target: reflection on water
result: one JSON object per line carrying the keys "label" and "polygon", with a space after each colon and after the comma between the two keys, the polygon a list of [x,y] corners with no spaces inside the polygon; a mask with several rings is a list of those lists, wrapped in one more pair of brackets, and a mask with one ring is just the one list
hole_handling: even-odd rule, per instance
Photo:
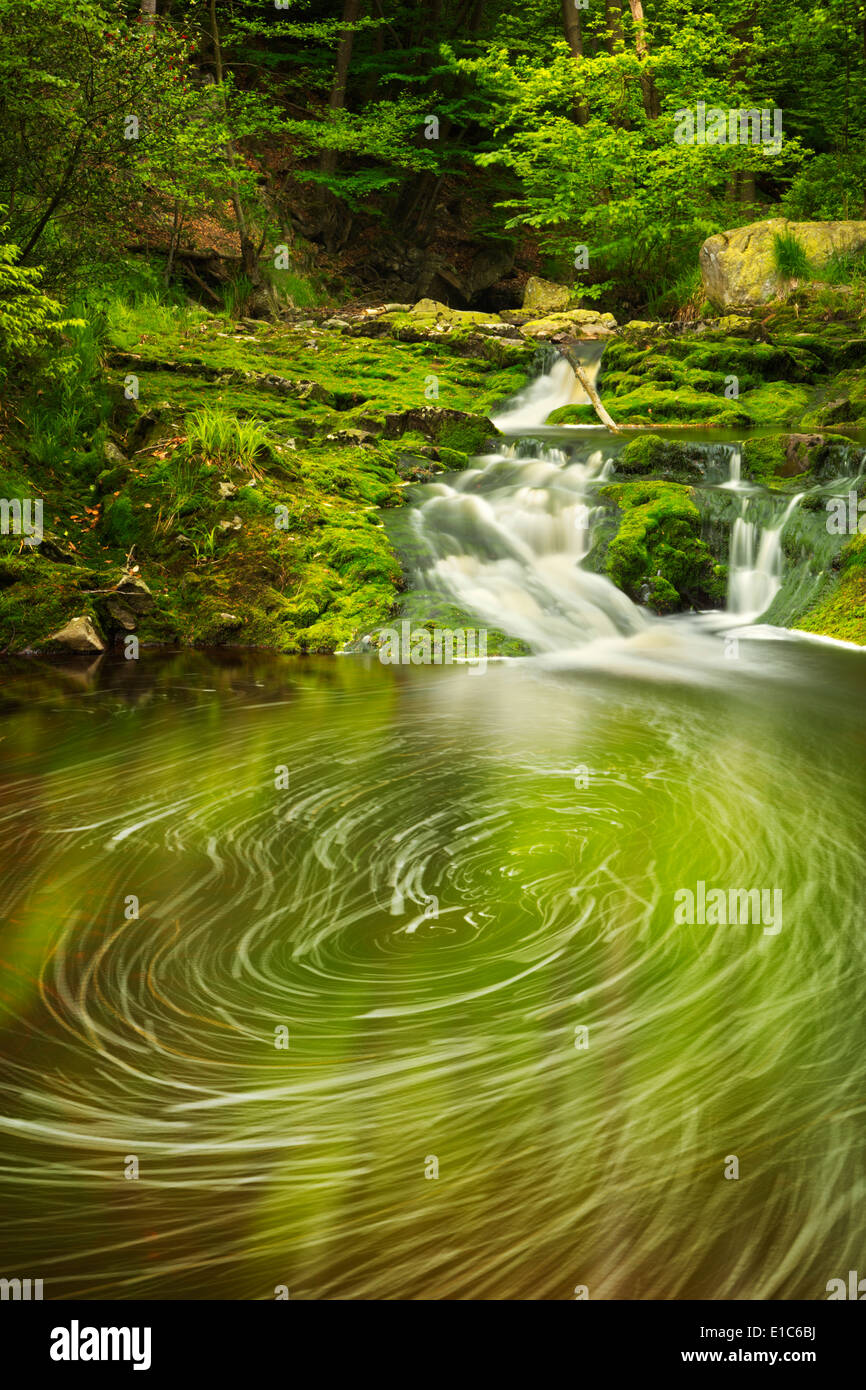
{"label": "reflection on water", "polygon": [[[6,667],[2,687],[0,1158],[5,1215],[1,1274],[44,1277],[46,1297],[269,1298],[284,1284],[293,1297],[571,1298],[580,1283],[596,1298],[824,1298],[827,1280],[863,1263],[862,854],[864,734],[862,654],[800,644],[742,642],[740,659],[702,687],[545,672],[531,662],[490,666],[481,680],[458,668],[383,667],[372,659],[308,660],[186,653],[61,672],[26,662]],[[697,884],[782,888],[784,928],[673,926],[673,894]],[[739,1157],[739,1181],[723,1178],[728,1155]]]}

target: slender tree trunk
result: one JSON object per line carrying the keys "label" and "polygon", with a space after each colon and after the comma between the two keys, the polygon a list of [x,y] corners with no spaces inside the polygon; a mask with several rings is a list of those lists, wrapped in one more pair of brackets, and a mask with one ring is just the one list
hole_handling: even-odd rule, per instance
{"label": "slender tree trunk", "polygon": [[[635,30],[635,47],[638,58],[645,63],[650,55],[646,38],[645,23],[642,0],[629,0],[630,8]],[[645,112],[648,118],[657,119],[660,109],[655,84],[651,72],[645,67],[640,79]]]}
{"label": "slender tree trunk", "polygon": [[[375,59],[379,60],[384,52],[385,26],[384,20],[385,18],[381,0],[374,0],[376,14],[383,22],[374,30],[373,53]],[[380,74],[375,66],[365,87],[363,98],[365,104],[370,103],[374,100],[378,90]]]}
{"label": "slender tree trunk", "polygon": [[155,24],[157,16],[157,0],[141,0],[141,4],[140,9],[143,21],[147,25],[151,26]]}
{"label": "slender tree trunk", "polygon": [[[562,0],[562,9],[565,35],[570,47],[576,66],[583,61],[583,40],[579,12],[575,5],[575,0]],[[575,96],[574,107],[574,114],[576,122],[581,125],[585,125],[589,115],[588,108],[579,98]]]}
{"label": "slender tree trunk", "polygon": [[[341,35],[338,46],[335,71],[328,104],[329,111],[339,111],[345,108],[346,84],[351,61],[354,39],[354,25],[358,18],[362,0],[344,0]],[[335,150],[326,149],[321,152],[320,171],[326,174],[334,172],[337,164],[337,154]]]}
{"label": "slender tree trunk", "polygon": [[84,130],[77,139],[60,181],[48,205],[39,219],[34,229],[20,253],[19,262],[25,262],[37,243],[54,212],[64,200],[78,162],[84,142]]}
{"label": "slender tree trunk", "polygon": [[179,199],[175,199],[174,205],[173,224],[168,255],[164,273],[164,283],[168,288],[174,268],[176,255],[179,245],[184,216]]}
{"label": "slender tree trunk", "polygon": [[[405,232],[413,228],[417,236],[432,228],[443,183],[443,175],[427,172],[412,180],[402,191],[403,210],[400,222]],[[478,36],[484,17],[485,0],[467,0],[465,7],[454,20],[454,37],[474,39]],[[439,141],[443,142],[451,134],[452,124],[448,118],[442,118],[439,129]],[[453,86],[454,94],[459,94],[467,87],[467,79],[459,76]],[[436,95],[431,78],[427,83]]]}
{"label": "slender tree trunk", "polygon": [[578,358],[575,346],[571,344],[565,344],[560,349],[562,354],[570,364],[580,384],[589,398],[598,417],[605,426],[613,432],[620,433],[619,427],[615,423],[603,404],[598,392],[585,372]]}
{"label": "slender tree trunk", "polygon": [[624,43],[621,7],[617,0],[605,0],[606,46],[609,53],[614,54],[618,42],[621,47]]}
{"label": "slender tree trunk", "polygon": [[[258,265],[258,255],[250,236],[249,229],[242,203],[239,182],[232,172],[230,197],[235,215],[240,246],[242,271],[256,288],[262,283]],[[211,33],[216,81],[223,112],[228,112],[224,86],[224,72],[216,9],[216,0],[210,0],[209,6]],[[230,139],[225,146],[227,160],[232,171],[236,168],[236,155]]]}

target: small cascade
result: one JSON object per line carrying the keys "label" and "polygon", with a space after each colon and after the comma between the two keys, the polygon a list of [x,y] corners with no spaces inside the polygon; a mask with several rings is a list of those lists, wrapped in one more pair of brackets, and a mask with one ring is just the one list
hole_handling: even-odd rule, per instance
{"label": "small cascade", "polygon": [[[753,624],[767,612],[783,585],[783,533],[803,494],[789,498],[780,514],[780,499],[742,479],[742,445],[712,441],[701,445],[706,493],[719,499],[712,524],[730,530],[727,611],[663,619],[636,604],[595,567],[592,554],[605,508],[598,488],[613,471],[613,457],[621,446],[602,429],[600,439],[610,439],[610,454],[574,431],[569,446],[545,448],[538,436],[552,411],[587,398],[568,361],[553,354],[542,362],[539,376],[493,418],[498,428],[510,438],[500,452],[478,460],[475,468],[427,486],[405,521],[411,534],[404,537],[417,593],[441,596],[482,625],[523,640],[532,652],[561,664],[589,664],[620,670],[648,656],[707,671],[718,661],[718,649],[708,635],[724,626]],[[591,383],[597,379],[603,343],[581,344],[581,359]]]}
{"label": "small cascade", "polygon": [[734,491],[738,490],[741,482],[742,462],[742,449],[740,445],[735,445],[730,447],[729,458],[729,475],[727,481],[721,485],[725,488]]}
{"label": "small cascade", "polygon": [[783,568],[782,541],[785,527],[804,494],[798,494],[791,498],[780,519],[775,520],[773,525],[761,530],[756,520],[749,516],[755,504],[748,500],[744,501],[741,513],[734,523],[731,537],[727,602],[727,609],[730,615],[745,623],[754,621],[766,612],[782,586]]}
{"label": "small cascade", "polygon": [[536,449],[534,458],[524,458],[519,447],[511,446],[483,471],[460,475],[453,483],[438,482],[427,489],[428,499],[413,515],[418,551],[427,557],[421,578],[424,587],[445,594],[461,608],[476,613],[485,624],[524,639],[535,652],[554,652],[586,644],[599,637],[622,637],[642,631],[651,620],[605,577],[580,566],[593,544],[594,523],[601,512],[593,490],[612,470],[599,449],[580,461],[570,461],[562,451]]}
{"label": "small cascade", "polygon": [[[543,425],[554,411],[571,404],[590,404],[589,398],[578,380],[571,366],[565,358],[557,354],[545,364],[542,372],[528,386],[509,402],[492,419],[497,428],[506,434],[529,430]],[[595,340],[589,340],[579,345],[580,363],[591,384],[595,387],[605,343]]]}

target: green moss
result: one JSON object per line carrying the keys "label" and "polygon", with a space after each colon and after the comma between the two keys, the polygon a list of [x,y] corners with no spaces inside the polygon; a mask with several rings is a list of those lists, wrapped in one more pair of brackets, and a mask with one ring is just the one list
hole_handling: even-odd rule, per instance
{"label": "green moss", "polygon": [[488,628],[476,614],[455,604],[448,598],[434,591],[419,589],[410,589],[404,595],[395,621],[409,620],[411,633],[422,627],[429,631],[486,631],[486,655],[518,657],[528,655],[531,651],[526,642],[499,629]]}
{"label": "green moss", "polygon": [[100,531],[106,542],[111,546],[128,551],[139,539],[141,532],[140,516],[133,507],[132,500],[127,492],[121,492],[118,496],[108,499],[103,506],[100,524]]}
{"label": "green moss", "polygon": [[647,604],[660,614],[676,611],[681,606],[681,596],[671,583],[662,576],[654,576],[649,582],[648,589]]}
{"label": "green moss", "polygon": [[740,394],[739,406],[747,413],[752,424],[758,426],[797,426],[803,416],[811,394],[806,387],[779,381],[771,381],[756,389]]}
{"label": "green moss", "polygon": [[781,473],[786,463],[786,458],[782,435],[768,435],[744,440],[742,452],[743,474],[748,478],[766,483],[776,475]]}
{"label": "green moss", "polygon": [[669,611],[698,603],[702,606],[722,600],[722,582],[710,550],[701,537],[701,517],[690,490],[682,484],[649,481],[607,485],[600,492],[615,502],[621,514],[619,527],[607,549],[606,570],[613,581],[633,598],[658,606],[658,611]]}
{"label": "green moss", "polygon": [[36,548],[19,554],[4,545],[0,553],[0,650],[22,650],[64,626],[72,616],[87,615],[99,626],[90,590],[98,587],[98,574],[91,569],[80,566],[53,563],[40,555]]}
{"label": "green moss", "polygon": [[[602,390],[602,396],[612,416],[617,423],[648,425],[681,422],[717,427],[748,428],[752,419],[738,402],[696,391],[690,387],[671,389],[645,382],[639,389],[611,399]],[[596,420],[592,407],[587,405],[566,406],[550,415],[549,423],[590,423]]]}
{"label": "green moss", "polygon": [[853,468],[851,453],[854,447],[845,436],[832,434],[774,434],[747,439],[743,445],[743,470],[745,476],[772,488],[791,486],[791,480],[806,474],[817,481],[842,476]]}
{"label": "green moss", "polygon": [[[106,422],[95,416],[76,448],[57,451],[48,432],[34,451],[22,438],[8,455],[0,495],[45,497],[46,523],[77,563],[56,565],[39,554],[18,557],[0,547],[0,647],[33,645],[94,602],[87,591],[112,587],[131,546],[156,602],[137,628],[142,641],[189,643],[236,642],[296,652],[341,650],[399,610],[403,582],[391,535],[391,518],[400,518],[407,452],[421,469],[461,469],[491,434],[485,416],[524,385],[530,347],[482,335],[477,321],[460,320],[447,340],[400,341],[384,323],[381,337],[264,324],[253,330],[199,314],[159,313],[149,322],[140,315],[115,326],[115,349],[140,355],[138,407],[117,397],[110,431],[130,459],[129,470],[106,468],[101,451]],[[712,333],[634,332],[608,343],[601,388],[615,418],[634,423],[704,423],[741,428],[758,421],[790,428],[797,411],[829,405],[840,392],[857,407],[866,348],[856,349],[849,324],[823,323],[805,311],[780,316],[774,341],[765,341],[765,320]],[[604,488],[610,508],[593,561],[637,598],[664,612],[693,603],[718,602],[725,578],[701,536],[697,508],[682,482],[634,482]],[[185,443],[189,419],[206,408],[261,426],[262,439],[239,468],[240,452],[211,467]],[[626,442],[619,471],[688,481],[696,472],[688,448],[654,435]],[[455,411],[398,438],[384,438],[385,423],[414,410]],[[837,438],[808,451],[814,477],[835,468],[846,446]],[[778,448],[756,452],[752,474],[785,486]],[[480,626],[472,616],[432,611],[422,620],[453,628]],[[553,419],[595,422],[590,405],[561,411]],[[517,651],[523,646],[506,633],[489,636],[490,650]],[[740,400],[724,396],[728,375],[739,377]],[[128,369],[118,363],[108,369],[115,386]],[[845,375],[839,383],[827,377],[842,361]],[[228,482],[238,490],[223,500],[218,485]]]}
{"label": "green moss", "polygon": [[824,593],[809,613],[795,624],[802,630],[860,644],[866,646],[866,535],[857,535],[850,540],[841,553],[838,581]]}
{"label": "green moss", "polygon": [[649,433],[640,435],[630,441],[616,460],[617,472],[633,475],[659,475],[681,482],[699,479],[703,474],[700,458],[691,452],[686,444],[663,439],[657,435]]}

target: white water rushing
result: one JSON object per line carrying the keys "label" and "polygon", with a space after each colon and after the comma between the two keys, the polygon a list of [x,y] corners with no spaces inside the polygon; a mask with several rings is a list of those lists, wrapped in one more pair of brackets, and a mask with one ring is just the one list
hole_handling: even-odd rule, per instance
{"label": "white water rushing", "polygon": [[[592,547],[593,521],[600,511],[593,487],[610,474],[612,466],[598,449],[584,462],[570,462],[560,449],[538,450],[533,458],[518,457],[519,446],[509,446],[504,454],[492,458],[483,471],[464,472],[452,484],[436,483],[428,489],[429,498],[412,518],[433,562],[426,584],[448,594],[459,606],[478,614],[489,627],[501,629],[525,640],[536,652],[554,652],[604,638],[630,636],[647,628],[650,619],[605,577],[584,569],[581,563]],[[484,495],[477,490],[483,477]]]}
{"label": "white water rushing", "polygon": [[748,519],[748,501],[744,502],[741,515],[735,520],[731,538],[727,603],[728,613],[742,622],[753,622],[767,610],[782,586],[783,574],[782,538],[786,524],[801,500],[802,493],[791,498],[780,520],[775,525],[760,532],[756,522]]}
{"label": "white water rushing", "polygon": [[[548,371],[537,377],[504,409],[493,417],[493,422],[499,430],[506,434],[522,432],[543,425],[554,411],[569,405],[590,404],[590,400],[567,360],[560,355],[551,365]],[[600,365],[603,343],[593,341],[585,346],[583,367],[588,380],[594,386]]]}
{"label": "white water rushing", "polygon": [[[742,509],[731,536],[728,613],[703,614],[701,619],[662,620],[631,600],[606,577],[584,567],[603,508],[597,491],[613,471],[613,461],[602,445],[576,459],[560,448],[545,448],[531,437],[557,407],[586,398],[567,361],[559,359],[494,420],[500,430],[513,437],[503,450],[480,461],[485,466],[429,486],[412,519],[425,559],[422,587],[444,594],[488,627],[522,638],[537,655],[620,670],[637,658],[643,667],[647,657],[703,666],[717,663],[718,645],[709,632],[752,624],[770,605],[782,584],[782,533],[800,498],[792,498],[780,520],[762,532],[748,513],[754,503],[741,479],[740,447],[730,449],[726,488],[742,494]],[[599,440],[598,428],[571,427],[575,440]],[[595,350],[587,369],[595,376],[601,350]]]}

